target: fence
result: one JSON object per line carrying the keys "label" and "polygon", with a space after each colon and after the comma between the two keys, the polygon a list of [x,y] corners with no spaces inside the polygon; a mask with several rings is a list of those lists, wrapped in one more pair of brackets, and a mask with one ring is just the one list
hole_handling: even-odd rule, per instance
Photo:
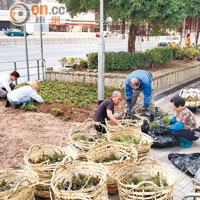
{"label": "fence", "polygon": [[[0,62],[0,73],[9,73],[14,70],[19,72],[20,76],[20,79],[17,79],[21,82],[25,82],[27,80],[44,80],[45,78],[45,72],[46,62],[44,58],[43,61],[43,66],[42,64],[42,60],[40,59],[30,59],[29,62],[29,67],[27,70],[26,64],[26,60],[10,61],[6,61]],[[18,84],[17,80],[16,83],[17,84]]]}

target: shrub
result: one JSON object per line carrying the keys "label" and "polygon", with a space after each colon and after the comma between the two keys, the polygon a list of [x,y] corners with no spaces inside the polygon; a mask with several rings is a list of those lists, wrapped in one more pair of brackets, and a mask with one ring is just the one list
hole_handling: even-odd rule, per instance
{"label": "shrub", "polygon": [[26,104],[24,103],[20,108],[31,111],[37,111],[37,109],[35,105],[31,103]]}
{"label": "shrub", "polygon": [[67,116],[65,116],[61,119],[64,121],[69,121],[70,119],[70,117],[66,115]]}
{"label": "shrub", "polygon": [[82,58],[74,57],[70,57],[68,58],[64,57],[58,60],[62,65],[62,67],[67,67],[65,66],[72,67],[87,67],[88,63],[87,65],[87,60]]}
{"label": "shrub", "polygon": [[52,112],[57,116],[61,115],[62,113],[63,115],[63,111],[59,108],[52,108]]}

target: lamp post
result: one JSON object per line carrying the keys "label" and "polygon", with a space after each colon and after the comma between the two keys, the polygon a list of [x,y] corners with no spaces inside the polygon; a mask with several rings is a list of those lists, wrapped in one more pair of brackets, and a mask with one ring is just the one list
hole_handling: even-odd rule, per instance
{"label": "lamp post", "polygon": [[24,34],[25,48],[26,63],[27,75],[27,80],[30,81],[29,67],[29,63],[28,50],[27,38],[26,31],[26,24],[24,24]]}
{"label": "lamp post", "polygon": [[98,60],[98,105],[102,103],[104,99],[104,76],[105,60],[105,43],[103,37],[103,0],[100,0],[100,36],[99,43]]}

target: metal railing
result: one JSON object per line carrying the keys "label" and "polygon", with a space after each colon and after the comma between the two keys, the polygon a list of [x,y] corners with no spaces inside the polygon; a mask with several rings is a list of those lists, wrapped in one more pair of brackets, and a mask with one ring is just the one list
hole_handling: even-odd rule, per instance
{"label": "metal railing", "polygon": [[[26,60],[8,61],[0,61],[0,73],[4,73],[9,72],[9,73],[14,70],[20,73],[20,79],[26,77],[28,81],[29,79],[30,81],[30,77],[35,77],[35,79],[39,80],[43,80],[45,76],[45,72],[46,62],[44,58],[43,61],[43,65],[41,59],[31,59],[29,60],[30,66],[27,70],[26,64]],[[1,68],[3,65],[5,69],[2,70]],[[35,64],[31,65],[32,61]],[[27,73],[27,71],[28,70],[31,72]],[[13,67],[13,68],[9,66],[12,65]],[[17,80],[16,83],[17,85]]]}

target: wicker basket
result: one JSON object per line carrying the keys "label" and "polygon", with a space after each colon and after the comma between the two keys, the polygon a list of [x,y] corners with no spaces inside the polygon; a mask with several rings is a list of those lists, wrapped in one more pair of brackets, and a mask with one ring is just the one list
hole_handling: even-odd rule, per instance
{"label": "wicker basket", "polygon": [[7,170],[4,170],[0,171],[0,182],[1,184],[4,179],[7,183],[11,188],[11,189],[1,192],[0,193],[0,199],[3,200],[33,200],[35,199],[34,194],[35,188],[38,181],[38,177],[36,173],[34,171],[25,169],[23,170],[5,169]]}
{"label": "wicker basket", "polygon": [[125,127],[120,130],[116,130],[115,132],[110,132],[108,135],[108,140],[111,141],[116,138],[120,136],[129,136],[133,137],[140,138],[140,143],[138,144],[131,144],[131,146],[134,146],[138,152],[138,158],[141,158],[147,155],[147,154],[150,150],[151,146],[153,142],[153,139],[148,135],[139,131],[138,131],[131,127]]}
{"label": "wicker basket", "polygon": [[64,157],[67,155],[67,151],[65,148],[61,148],[61,147],[47,145],[47,146],[34,145],[32,146],[31,146],[27,154],[25,155],[24,160],[27,167],[34,170],[38,175],[40,184],[37,185],[35,195],[39,197],[48,198],[50,197],[49,189],[50,185],[50,181],[52,177],[52,173],[55,168],[58,164],[60,162],[58,162],[51,164],[46,163],[48,162],[36,163],[44,156],[52,156],[56,154],[60,156]]}
{"label": "wicker basket", "polygon": [[[75,161],[73,162],[63,163],[58,166],[57,167],[53,174],[51,181],[51,188],[54,194],[56,200],[78,200],[76,199],[85,200],[108,200],[106,184],[106,181],[108,172],[107,168],[102,165],[94,163],[95,162],[81,162]],[[67,190],[62,191],[58,189],[58,185],[63,183],[70,182],[73,176],[80,174],[81,174],[89,176],[97,176],[100,178],[100,182],[97,185],[90,188],[72,191],[73,190],[65,191]]]}
{"label": "wicker basket", "polygon": [[[70,136],[71,142],[78,150],[82,152],[86,152],[93,146],[97,143],[101,142],[103,140],[99,139],[92,141],[74,140],[74,135],[86,135],[91,137],[92,138],[96,137],[94,136],[99,136],[99,135],[94,127],[96,125],[100,125],[100,123],[96,122],[95,122],[91,119],[87,119],[86,121],[77,126],[77,127],[70,130]],[[104,128],[106,128],[105,126],[101,124]],[[104,134],[104,136],[107,136],[107,134]]]}
{"label": "wicker basket", "polygon": [[107,181],[107,185],[108,191],[110,194],[116,194],[118,190],[117,187],[116,181],[112,178],[112,174],[116,169],[117,167],[125,165],[129,163],[132,163],[136,161],[137,159],[137,153],[136,149],[131,147],[130,145],[122,143],[109,142],[106,142],[99,144],[89,150],[88,155],[92,161],[96,162],[99,158],[105,158],[110,156],[110,154],[114,153],[114,154],[117,158],[117,160],[112,161],[104,163],[101,163],[108,168],[109,176]]}
{"label": "wicker basket", "polygon": [[[172,199],[171,195],[173,188],[174,185],[177,179],[174,172],[166,165],[158,161],[154,160],[149,157],[146,157],[141,159],[135,164],[130,164],[122,167],[115,171],[115,172],[114,176],[117,181],[119,192],[119,194],[120,200],[170,200]],[[162,182],[160,187],[157,186],[157,185],[150,181],[143,181],[137,184],[138,185],[130,184],[132,185],[123,184],[122,182],[123,180],[131,175],[144,178],[146,180],[156,175],[159,173],[160,179],[160,181],[163,177],[166,181],[168,185],[164,187]],[[145,184],[149,184],[146,187]]]}
{"label": "wicker basket", "polygon": [[[141,131],[141,127],[145,118],[140,116],[136,116],[139,118],[140,118],[140,120],[128,119],[122,119],[118,121],[125,127],[130,127],[135,129],[136,130]],[[121,129],[119,128],[121,127],[118,127],[115,125],[110,121],[106,121],[107,125],[107,128],[108,132],[114,132]]]}

